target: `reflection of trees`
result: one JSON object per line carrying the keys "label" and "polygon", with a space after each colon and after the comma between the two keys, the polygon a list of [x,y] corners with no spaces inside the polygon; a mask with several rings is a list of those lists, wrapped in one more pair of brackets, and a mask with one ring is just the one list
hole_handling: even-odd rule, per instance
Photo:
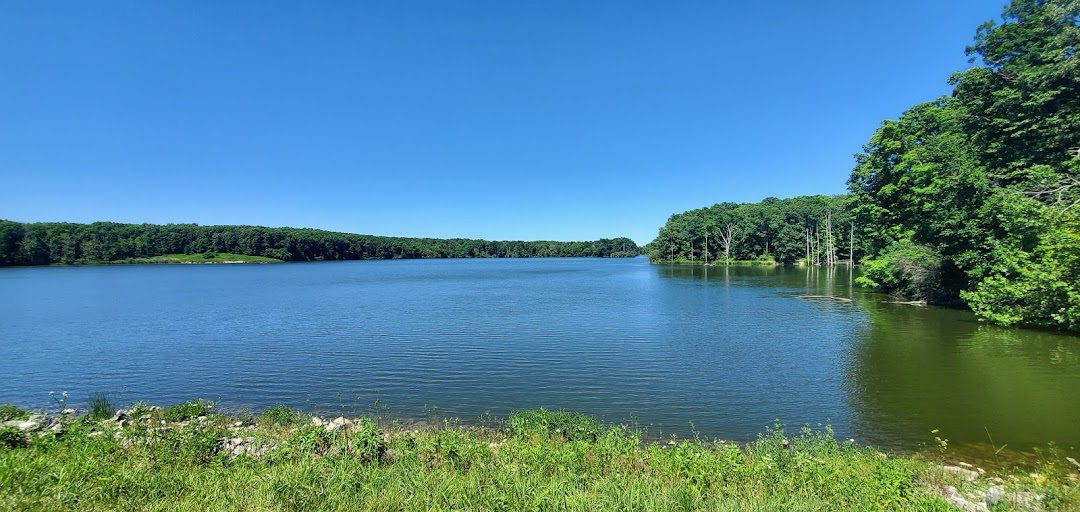
{"label": "reflection of trees", "polygon": [[[814,307],[848,311],[859,316],[854,330],[835,334],[841,337],[844,377],[852,431],[858,439],[886,446],[912,448],[933,441],[929,431],[937,427],[955,450],[971,444],[988,443],[987,429],[998,447],[1007,443],[1010,449],[1028,450],[1053,440],[1065,446],[1080,446],[1080,409],[1073,403],[1080,388],[1080,338],[1051,333],[1001,328],[979,323],[968,311],[887,303],[888,297],[869,293],[851,283],[858,272],[843,268],[738,267],[714,268],[676,266],[656,268],[663,277],[713,286],[768,289],[784,295],[818,294],[853,298],[853,305],[814,300]],[[825,316],[791,314],[791,322],[806,322],[805,329],[819,333],[834,326],[812,324]],[[689,300],[684,290],[672,289],[671,301]],[[740,311],[732,319],[754,314]]]}
{"label": "reflection of trees", "polygon": [[1008,443],[1010,448],[1026,449],[1052,441],[1069,446],[1080,441],[1080,409],[1075,408],[1075,394],[1080,388],[1080,344],[1076,338],[1044,332],[1006,329],[980,324],[968,312],[939,308],[922,308],[864,300],[860,304],[872,318],[851,351],[848,370],[849,403],[854,413],[853,425],[859,436],[880,444],[911,447],[930,440],[929,430],[937,428],[955,444],[988,443],[987,429],[998,446]]}

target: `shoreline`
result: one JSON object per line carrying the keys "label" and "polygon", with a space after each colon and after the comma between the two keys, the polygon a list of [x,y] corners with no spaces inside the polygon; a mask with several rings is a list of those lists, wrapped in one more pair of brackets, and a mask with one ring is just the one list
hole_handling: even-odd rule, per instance
{"label": "shoreline", "polygon": [[[363,417],[320,418],[277,405],[258,414],[224,414],[211,402],[193,400],[164,408],[141,403],[119,411],[102,396],[97,396],[86,414],[70,408],[54,414],[35,414],[9,406],[0,407],[0,508],[155,508],[172,509],[240,508],[495,509],[577,509],[788,509],[897,509],[921,508],[983,510],[999,505],[1012,509],[1069,508],[1080,505],[1076,468],[1061,453],[1042,459],[1036,468],[984,468],[947,461],[947,441],[940,443],[941,457],[889,454],[846,440],[837,440],[830,429],[792,431],[777,424],[747,444],[697,439],[646,440],[626,426],[606,425],[584,414],[543,409],[514,413],[490,426],[468,426],[450,420],[424,425]],[[98,478],[53,479],[47,475],[88,473]]]}
{"label": "shoreline", "polygon": [[541,259],[632,259],[642,256],[507,256],[487,257],[483,256],[471,257],[428,257],[406,258],[370,258],[348,259],[304,260],[287,261],[269,258],[247,261],[239,260],[217,261],[183,261],[167,260],[162,256],[125,260],[116,260],[64,263],[53,263],[38,265],[0,265],[0,269],[84,267],[139,265],[169,265],[192,264],[279,264],[302,263],[322,263],[364,261],[396,261],[419,260],[518,260]]}

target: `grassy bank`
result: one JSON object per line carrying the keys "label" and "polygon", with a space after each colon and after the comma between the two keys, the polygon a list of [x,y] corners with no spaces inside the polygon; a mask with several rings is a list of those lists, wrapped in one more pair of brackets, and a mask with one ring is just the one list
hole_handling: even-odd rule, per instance
{"label": "grassy bank", "polygon": [[[603,425],[585,415],[541,410],[513,414],[499,428],[468,428],[449,422],[416,430],[362,418],[325,421],[276,406],[257,417],[216,414],[212,404],[196,401],[161,409],[140,404],[107,420],[112,408],[100,403],[89,414],[36,418],[40,425],[21,433],[16,425],[0,429],[0,508],[7,510],[206,510],[229,509],[304,510],[315,509],[412,510],[950,510],[948,485],[969,496],[988,490],[995,481],[942,470],[931,461],[881,454],[874,449],[834,439],[829,430],[791,433],[777,427],[762,434],[757,441],[743,446],[697,440],[644,443],[633,430]],[[1067,509],[1079,505],[1069,467],[1052,464],[1037,474],[999,479],[1002,496],[993,509],[1011,510],[1022,497],[1047,508]],[[7,407],[0,419],[25,420],[30,414]]]}
{"label": "grassy bank", "polygon": [[145,258],[137,258],[101,263],[110,264],[223,264],[246,263],[281,263],[281,260],[260,256],[226,253],[206,253],[202,254],[169,254]]}

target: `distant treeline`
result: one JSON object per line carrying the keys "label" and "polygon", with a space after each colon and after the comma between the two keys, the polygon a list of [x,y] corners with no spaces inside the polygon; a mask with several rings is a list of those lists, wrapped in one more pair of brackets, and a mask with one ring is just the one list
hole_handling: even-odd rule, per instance
{"label": "distant treeline", "polygon": [[95,263],[124,261],[170,254],[193,254],[216,252],[261,256],[287,261],[442,258],[539,257],[632,257],[640,254],[640,249],[631,239],[623,237],[582,242],[534,241],[492,241],[469,239],[402,238],[341,233],[314,229],[272,228],[253,226],[201,226],[194,224],[174,224],[164,225],[99,222],[88,224],[64,223],[21,223],[0,220],[0,266]]}
{"label": "distant treeline", "polygon": [[645,247],[651,262],[673,261],[722,262],[730,260],[774,260],[780,263],[790,264],[800,261],[811,264],[833,264],[851,258],[852,224],[853,220],[845,204],[846,196],[822,196],[818,195],[784,199],[768,198],[758,203],[722,203],[673,215],[660,230],[657,238]]}

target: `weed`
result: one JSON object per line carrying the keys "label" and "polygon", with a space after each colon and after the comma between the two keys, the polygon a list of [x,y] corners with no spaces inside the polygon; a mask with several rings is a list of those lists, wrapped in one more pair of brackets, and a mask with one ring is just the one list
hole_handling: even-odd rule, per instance
{"label": "weed", "polygon": [[348,455],[364,462],[378,462],[386,452],[387,448],[383,435],[377,424],[367,418],[360,418],[356,423],[353,429],[344,439],[345,451]]}
{"label": "weed", "polygon": [[93,393],[88,398],[88,413],[90,418],[94,420],[99,420],[111,418],[116,412],[117,408],[111,401],[108,393]]}
{"label": "weed", "polygon": [[324,454],[328,451],[334,440],[334,433],[316,425],[305,425],[294,430],[291,435],[285,442],[285,452],[292,455],[301,454]]}
{"label": "weed", "polygon": [[597,420],[584,414],[560,410],[552,412],[542,408],[536,410],[512,413],[507,423],[508,429],[516,436],[527,437],[531,435],[558,435],[569,441],[580,440],[586,440],[595,441],[604,429]]}
{"label": "weed", "polygon": [[948,445],[948,439],[938,436],[939,429],[931,429],[931,433],[935,435],[934,439],[940,453],[943,457],[947,451]]}
{"label": "weed", "polygon": [[286,426],[298,425],[303,422],[304,417],[300,414],[287,406],[279,404],[263,411],[260,416],[260,420],[265,424],[269,425]]}
{"label": "weed", "polygon": [[217,428],[190,423],[164,436],[151,445],[155,449],[156,457],[160,460],[176,464],[193,464],[197,465],[209,463],[219,454],[222,446],[221,441],[224,433]]}
{"label": "weed", "polygon": [[6,427],[0,427],[0,446],[8,448],[16,448],[26,445],[27,441],[26,436],[18,429],[14,427]]}
{"label": "weed", "polygon": [[29,412],[20,409],[12,404],[0,405],[0,421],[22,420],[29,417]]}
{"label": "weed", "polygon": [[154,410],[152,406],[146,402],[140,401],[131,406],[128,412],[131,417],[137,418],[141,418],[150,415],[153,410]]}
{"label": "weed", "polygon": [[184,421],[211,414],[215,409],[216,405],[212,402],[201,399],[197,399],[172,405],[165,409],[164,418],[167,421]]}
{"label": "weed", "polygon": [[50,390],[49,395],[53,401],[57,408],[57,411],[62,411],[68,408],[67,406],[69,395],[68,391],[63,391],[58,395],[54,392]]}

